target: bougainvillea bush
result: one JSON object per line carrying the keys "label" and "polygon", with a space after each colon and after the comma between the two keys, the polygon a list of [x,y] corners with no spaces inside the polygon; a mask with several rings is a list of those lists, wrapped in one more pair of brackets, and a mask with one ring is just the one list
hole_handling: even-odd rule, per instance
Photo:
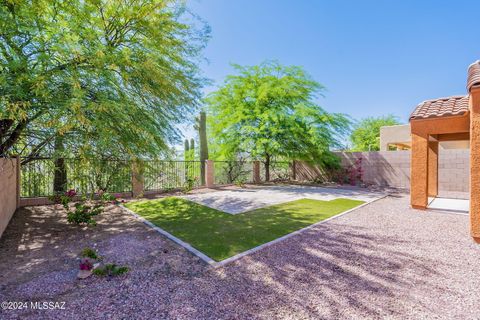
{"label": "bougainvillea bush", "polygon": [[363,172],[362,161],[363,161],[362,157],[357,157],[354,163],[346,168],[340,168],[332,174],[333,180],[341,184],[349,184],[353,186],[362,185],[363,183]]}

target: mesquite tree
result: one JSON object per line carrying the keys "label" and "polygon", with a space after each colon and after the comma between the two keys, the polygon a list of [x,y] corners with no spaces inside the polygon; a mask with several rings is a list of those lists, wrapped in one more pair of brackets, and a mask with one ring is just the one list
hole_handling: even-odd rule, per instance
{"label": "mesquite tree", "polygon": [[316,95],[324,88],[314,80],[301,68],[296,66],[285,67],[275,62],[266,62],[258,66],[246,67],[235,65],[238,74],[228,76],[222,86],[207,97],[207,104],[211,113],[210,121],[213,144],[219,145],[221,152],[227,157],[231,155],[248,154],[254,159],[260,159],[264,162],[266,181],[270,180],[270,164],[273,159],[295,160],[295,159],[312,161],[325,166],[334,165],[336,161],[329,148],[340,146],[343,138],[348,131],[350,124],[349,118],[343,114],[327,112],[315,103]]}

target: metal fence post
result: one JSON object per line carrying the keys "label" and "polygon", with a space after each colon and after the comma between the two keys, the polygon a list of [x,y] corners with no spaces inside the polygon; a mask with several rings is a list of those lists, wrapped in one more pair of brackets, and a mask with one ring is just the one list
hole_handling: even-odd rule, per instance
{"label": "metal fence post", "polygon": [[296,162],[297,161],[293,160],[291,166],[291,178],[292,180],[296,180]]}

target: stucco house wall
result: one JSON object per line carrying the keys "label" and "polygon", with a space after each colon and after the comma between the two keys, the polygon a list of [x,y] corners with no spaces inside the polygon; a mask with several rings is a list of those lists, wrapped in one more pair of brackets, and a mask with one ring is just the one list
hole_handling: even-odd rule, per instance
{"label": "stucco house wall", "polygon": [[18,201],[18,184],[17,159],[12,159],[0,158],[0,238],[7,226],[17,207]]}

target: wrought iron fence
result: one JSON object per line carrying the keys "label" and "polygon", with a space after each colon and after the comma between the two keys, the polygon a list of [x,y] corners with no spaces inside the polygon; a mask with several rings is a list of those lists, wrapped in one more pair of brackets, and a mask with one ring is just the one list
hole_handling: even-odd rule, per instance
{"label": "wrought iron fence", "polygon": [[192,183],[192,187],[199,187],[201,183],[201,179],[200,175],[201,169],[201,161],[174,161],[152,160],[144,162],[144,170],[143,174],[144,178],[144,187],[145,191],[167,191],[173,189],[185,187],[188,183]]}
{"label": "wrought iron fence", "polygon": [[[288,181],[292,179],[292,169],[291,167],[292,163],[287,161],[271,161],[269,167],[270,173],[270,177],[269,181],[273,182]],[[262,161],[260,164],[260,177],[261,181],[266,181],[266,170],[265,165]]]}
{"label": "wrought iron fence", "polygon": [[214,164],[215,180],[215,184],[224,184],[245,183],[249,183],[253,182],[253,161],[215,161]]}
{"label": "wrought iron fence", "polygon": [[110,192],[131,192],[131,166],[129,161],[125,160],[82,159],[72,158],[63,158],[63,164],[64,172],[52,158],[37,158],[21,166],[21,197],[42,197],[49,196],[54,194],[54,187],[55,173],[61,170],[65,176],[66,184],[66,189],[75,189],[79,193],[84,195],[93,193],[99,190],[104,190]]}
{"label": "wrought iron fence", "polygon": [[[21,198],[52,196],[54,192],[55,178],[61,170],[65,180],[65,189],[75,189],[78,193],[86,195],[102,190],[113,193],[132,192],[132,165],[130,160],[107,160],[91,159],[87,160],[74,158],[63,159],[63,171],[59,166],[58,160],[50,158],[37,158],[21,166]],[[201,186],[201,161],[181,161],[149,160],[143,162],[144,191],[167,191],[173,189],[182,188],[187,186],[195,188]],[[253,183],[253,161],[237,160],[235,161],[214,161],[215,184]],[[278,161],[270,163],[270,181],[288,181],[291,177],[291,163],[284,161]],[[261,181],[265,181],[265,168],[262,162],[260,168]]]}
{"label": "wrought iron fence", "polygon": [[270,163],[270,181],[274,182],[279,181],[287,181],[291,180],[292,174],[292,167],[291,169],[292,164],[291,162],[283,161],[276,161]]}

